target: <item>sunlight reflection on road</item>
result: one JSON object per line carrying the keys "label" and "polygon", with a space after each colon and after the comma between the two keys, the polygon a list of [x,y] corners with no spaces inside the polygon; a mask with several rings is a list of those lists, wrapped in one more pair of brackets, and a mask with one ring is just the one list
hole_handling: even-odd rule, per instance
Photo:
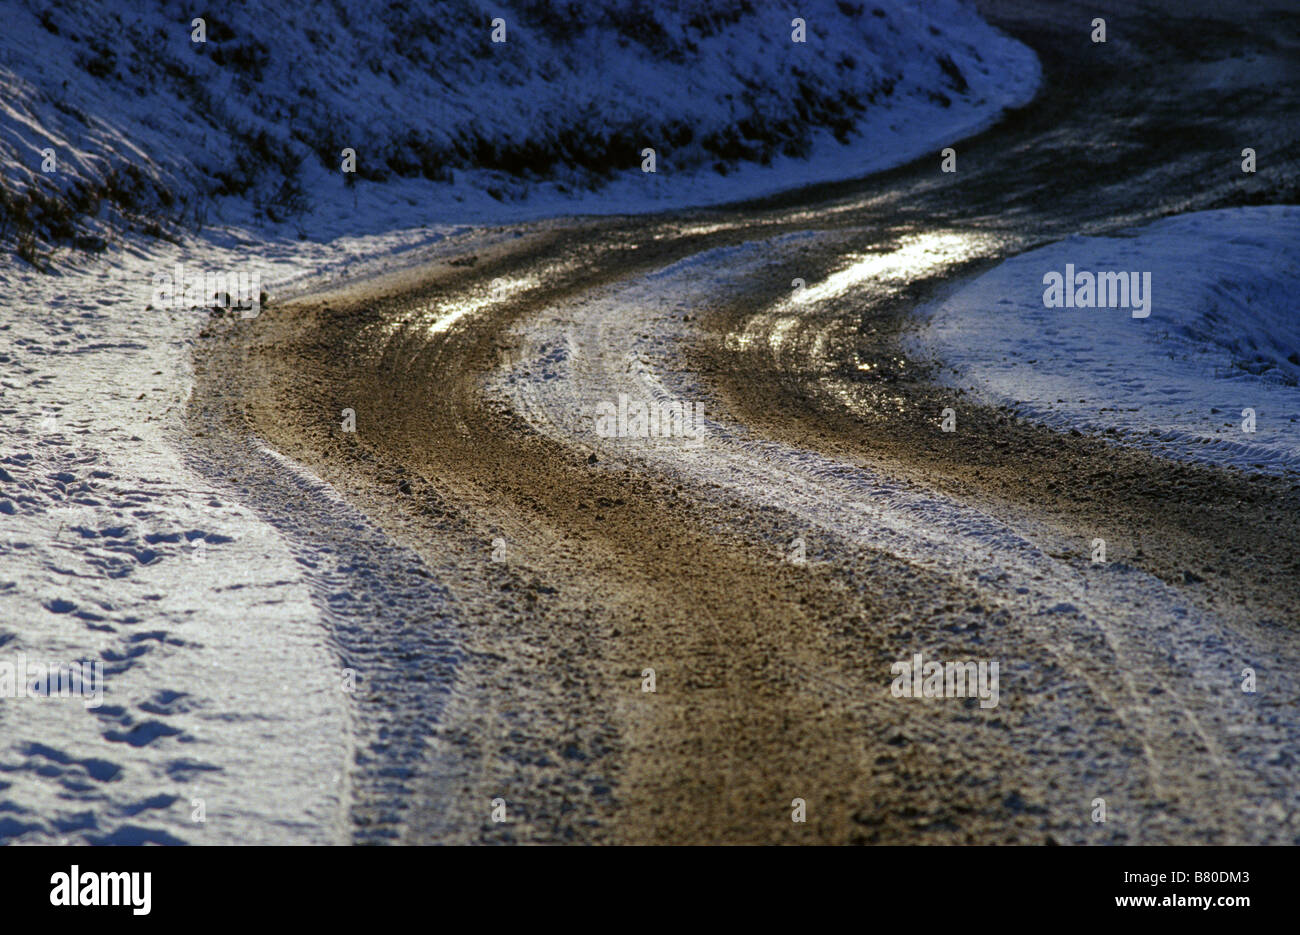
{"label": "sunlight reflection on road", "polygon": [[433,334],[445,332],[455,323],[466,316],[471,315],[537,285],[538,281],[534,276],[511,278],[500,278],[493,280],[478,294],[440,307],[441,314],[428,327],[428,333]]}
{"label": "sunlight reflection on road", "polygon": [[788,305],[807,305],[838,297],[861,285],[871,282],[893,283],[920,278],[937,271],[942,267],[992,253],[998,245],[997,239],[979,232],[937,231],[906,237],[895,250],[852,257],[856,262],[832,274],[822,281],[796,292],[789,301]]}
{"label": "sunlight reflection on road", "polygon": [[[847,255],[848,265],[813,284],[797,290],[766,313],[749,317],[742,333],[729,336],[728,345],[745,351],[764,343],[777,357],[789,342],[797,339],[809,324],[808,312],[826,302],[845,297],[859,291],[886,294],[910,282],[936,275],[946,268],[983,256],[997,255],[1001,242],[997,237],[984,232],[941,230],[906,236],[895,242],[893,250]],[[815,333],[812,338],[815,342],[821,336]]]}

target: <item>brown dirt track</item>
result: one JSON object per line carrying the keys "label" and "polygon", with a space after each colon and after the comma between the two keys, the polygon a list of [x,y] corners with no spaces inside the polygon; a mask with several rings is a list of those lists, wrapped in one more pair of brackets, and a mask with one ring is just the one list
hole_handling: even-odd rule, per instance
{"label": "brown dirt track", "polygon": [[[1193,208],[1294,199],[1295,162],[1281,191],[1251,190],[1232,177],[1206,182],[1206,164],[1233,127],[1199,131],[1178,115],[1203,112],[1191,68],[1208,22],[1133,19],[1142,36],[1121,68],[1067,50],[1066,39],[1012,4],[991,4],[991,18],[1041,51],[1048,83],[1041,101],[961,148],[961,186],[948,186],[929,160],[875,178],[712,211],[671,216],[565,221],[466,235],[417,268],[269,307],[255,322],[215,320],[198,360],[191,423],[206,436],[258,437],[327,480],[392,540],[412,550],[449,594],[465,649],[441,722],[428,726],[429,755],[397,831],[404,842],[1043,843],[1294,840],[1290,814],[1265,837],[1215,798],[1231,780],[1206,775],[1194,744],[1157,753],[1166,776],[1144,775],[1134,725],[1105,704],[975,589],[861,544],[845,543],[808,567],[793,567],[764,544],[798,529],[792,519],[633,465],[590,464],[587,449],[542,437],[483,391],[483,376],[515,358],[509,327],[537,312],[711,248],[810,229],[823,235],[800,252],[773,251],[771,279],[696,313],[699,341],[684,351],[732,416],[759,434],[875,469],[1037,529],[1081,556],[1104,529],[1113,558],[1150,572],[1288,659],[1300,659],[1300,483],[1170,462],[1099,439],[1058,434],[964,401],[960,442],[938,431],[935,414],[952,401],[932,383],[932,365],[902,358],[895,343],[915,303],[999,258],[1074,231],[1095,231]],[[812,282],[837,268],[843,253],[884,249],[900,237],[939,227],[986,231],[999,247],[901,291],[832,304],[800,325],[796,355],[730,350],[729,342],[798,275]],[[936,653],[1024,659],[1025,684],[990,717],[964,707],[900,704],[888,694],[888,668],[922,632]],[[1130,141],[1139,88],[1166,90],[1144,114],[1151,145],[1127,166],[1100,166],[1047,131],[1074,121]],[[430,333],[434,305],[473,300],[503,278],[531,278],[539,285],[484,307],[449,330]],[[1099,828],[1087,820],[1090,789],[1104,775],[1132,819]],[[1278,53],[1272,25],[1261,16],[1233,26],[1230,42]],[[1238,90],[1236,121],[1254,128],[1269,117],[1252,87]],[[486,803],[499,794],[515,809],[509,826],[488,822]],[[357,434],[339,432],[338,412],[356,409]],[[808,824],[789,821],[794,797],[807,800]],[[1039,747],[1043,730],[1064,731],[1060,747]],[[656,669],[657,693],[640,691],[644,668]],[[1072,91],[1086,77],[1096,93],[1084,105]],[[505,563],[489,559],[496,538],[509,544]],[[1267,107],[1294,106],[1294,85]],[[1295,697],[1274,709],[1294,721]],[[722,229],[683,234],[703,222]]]}

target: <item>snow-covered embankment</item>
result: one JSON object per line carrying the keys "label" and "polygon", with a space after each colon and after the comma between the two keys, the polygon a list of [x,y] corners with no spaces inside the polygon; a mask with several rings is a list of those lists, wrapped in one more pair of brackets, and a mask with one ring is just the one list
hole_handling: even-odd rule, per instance
{"label": "snow-covered embankment", "polygon": [[[1172,457],[1274,472],[1300,468],[1300,208],[1266,206],[1202,212],[1170,218],[1110,237],[1076,237],[1014,257],[921,313],[929,320],[910,349],[942,361],[944,380],[994,404],[1015,406],[1022,414],[1057,428],[1105,432]],[[1124,272],[1130,301],[1103,306],[1113,290],[1098,274]],[[1056,298],[1050,274],[1074,274],[1074,289]],[[1132,285],[1140,292],[1147,281],[1151,293],[1134,302]]]}

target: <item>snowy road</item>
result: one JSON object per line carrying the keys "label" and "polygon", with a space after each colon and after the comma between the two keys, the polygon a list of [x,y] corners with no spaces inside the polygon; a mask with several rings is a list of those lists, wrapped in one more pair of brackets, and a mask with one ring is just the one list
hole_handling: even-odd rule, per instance
{"label": "snowy road", "polygon": [[[407,841],[1291,842],[1296,836],[1298,508],[1293,478],[1166,460],[1105,435],[1057,433],[1006,403],[980,401],[908,354],[923,303],[943,300],[1001,259],[1078,234],[1112,234],[1172,214],[1240,205],[1288,191],[1293,161],[1271,176],[1243,177],[1229,139],[1252,138],[1261,151],[1292,152],[1293,52],[1260,15],[1229,43],[1211,43],[1194,20],[1177,29],[1158,15],[1127,20],[1117,68],[1012,4],[992,5],[1003,26],[1035,46],[1047,70],[1045,95],[1005,124],[961,146],[956,176],[927,159],[880,176],[712,212],[533,224],[506,238],[466,232],[425,264],[270,309],[251,329],[222,324],[198,396],[234,395],[228,418],[315,472],[429,569],[456,645],[456,664],[434,680],[448,695],[436,711],[383,694],[384,722],[427,737],[427,762],[404,781],[419,791],[392,826]],[[995,707],[968,696],[912,699],[895,694],[894,666],[916,658],[998,664],[1002,682]],[[703,406],[703,438],[607,437],[598,418],[630,403]],[[405,596],[374,607],[373,639],[391,639],[428,607]],[[336,414],[353,408],[357,432],[341,432]],[[809,820],[789,821],[797,798]],[[1282,81],[1261,99],[1260,81]],[[492,820],[495,799],[511,817]]]}
{"label": "snowy road", "polygon": [[[97,310],[146,302],[128,288],[74,299],[43,292],[47,312],[8,332],[25,426],[54,409],[55,423],[6,450],[3,494],[6,607],[45,628],[2,625],[0,648],[89,651],[119,664],[101,711],[0,708],[0,725],[15,738],[0,755],[0,836],[12,840],[535,843],[1293,843],[1300,839],[1300,485],[1281,457],[1268,473],[1161,455],[1132,441],[1169,414],[1130,407],[1118,433],[1073,431],[1038,407],[1077,367],[1042,368],[1034,398],[1016,367],[963,337],[962,324],[999,290],[1031,299],[1044,271],[1072,260],[1073,236],[1099,237],[1123,264],[1125,242],[1159,219],[1296,201],[1300,93],[1293,13],[1266,7],[1219,15],[1211,3],[1067,5],[1083,25],[1100,12],[1112,23],[1108,44],[1014,0],[989,0],[981,12],[1040,56],[1043,93],[993,129],[957,145],[957,173],[942,173],[937,153],[888,172],[716,209],[433,231],[378,242],[261,249],[268,276],[300,277],[256,318],[142,319],[126,345],[96,347]],[[995,692],[899,693],[896,668],[917,659],[998,668]],[[611,436],[600,415],[682,402],[703,413],[699,438]],[[1093,365],[1156,397],[1161,371],[1099,354]],[[81,384],[44,363],[63,340],[89,347]],[[1279,214],[1268,262],[1275,272],[1295,259],[1292,216]],[[1252,262],[1248,244],[1224,262],[1217,288],[1231,297]],[[40,529],[73,509],[64,524],[92,545],[69,549]],[[1250,144],[1269,165],[1243,176],[1238,153]],[[413,248],[400,263],[354,261],[396,247]],[[213,256],[232,262],[260,252],[245,242]],[[102,390],[103,413],[66,410]],[[190,799],[203,799],[211,819],[196,826]],[[1287,355],[1271,347],[1265,358],[1285,377]],[[1202,404],[1205,382],[1182,392]]]}

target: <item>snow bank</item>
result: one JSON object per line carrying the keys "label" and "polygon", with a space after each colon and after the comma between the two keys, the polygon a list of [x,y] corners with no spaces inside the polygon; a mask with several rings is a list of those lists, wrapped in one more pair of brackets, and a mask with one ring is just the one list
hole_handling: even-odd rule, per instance
{"label": "snow bank", "polygon": [[[1005,107],[1026,103],[1038,86],[1040,69],[1032,51],[991,28],[958,0],[807,1],[793,8],[704,0],[669,3],[616,0],[595,4],[518,0],[487,6],[465,0],[412,6],[339,0],[303,11],[280,0],[254,0],[213,11],[172,0],[26,0],[9,11],[0,42],[0,173],[9,219],[53,242],[99,247],[124,222],[159,234],[169,222],[289,223],[289,231],[333,236],[438,222],[460,223],[561,213],[623,211],[733,200],[830,179],[864,175],[945,146],[993,122]],[[345,185],[340,153],[356,150],[356,172]],[[207,43],[192,42],[192,19],[204,16]],[[656,173],[643,173],[641,151],[656,149]],[[806,22],[806,43],[792,41],[794,16]],[[492,20],[504,19],[506,42],[492,42]],[[46,148],[58,159],[56,172],[41,171]]]}
{"label": "snow bank", "polygon": [[[342,843],[353,839],[348,811],[355,729],[341,685],[338,647],[331,643],[302,560],[322,565],[211,479],[188,467],[178,438],[193,379],[188,354],[209,310],[152,309],[152,275],[178,262],[211,268],[254,268],[280,297],[348,270],[391,263],[393,253],[438,243],[442,230],[324,244],[246,242],[227,231],[210,231],[208,238],[177,244],[131,242],[103,257],[82,256],[53,276],[16,262],[0,263],[0,289],[8,297],[0,331],[0,667],[102,665],[102,704],[88,707],[81,697],[24,697],[0,675],[0,843]],[[250,471],[268,468],[250,457]]]}
{"label": "snow bank", "polygon": [[[1300,208],[1273,205],[1202,212],[1170,218],[1109,237],[1076,237],[1015,257],[923,312],[929,322],[911,350],[943,360],[947,382],[1058,428],[1106,431],[1174,458],[1199,460],[1276,473],[1300,467]],[[1046,274],[1065,272],[1071,263],[1076,274],[1117,271],[1151,273],[1150,317],[1135,317],[1132,308],[1045,308]]]}

